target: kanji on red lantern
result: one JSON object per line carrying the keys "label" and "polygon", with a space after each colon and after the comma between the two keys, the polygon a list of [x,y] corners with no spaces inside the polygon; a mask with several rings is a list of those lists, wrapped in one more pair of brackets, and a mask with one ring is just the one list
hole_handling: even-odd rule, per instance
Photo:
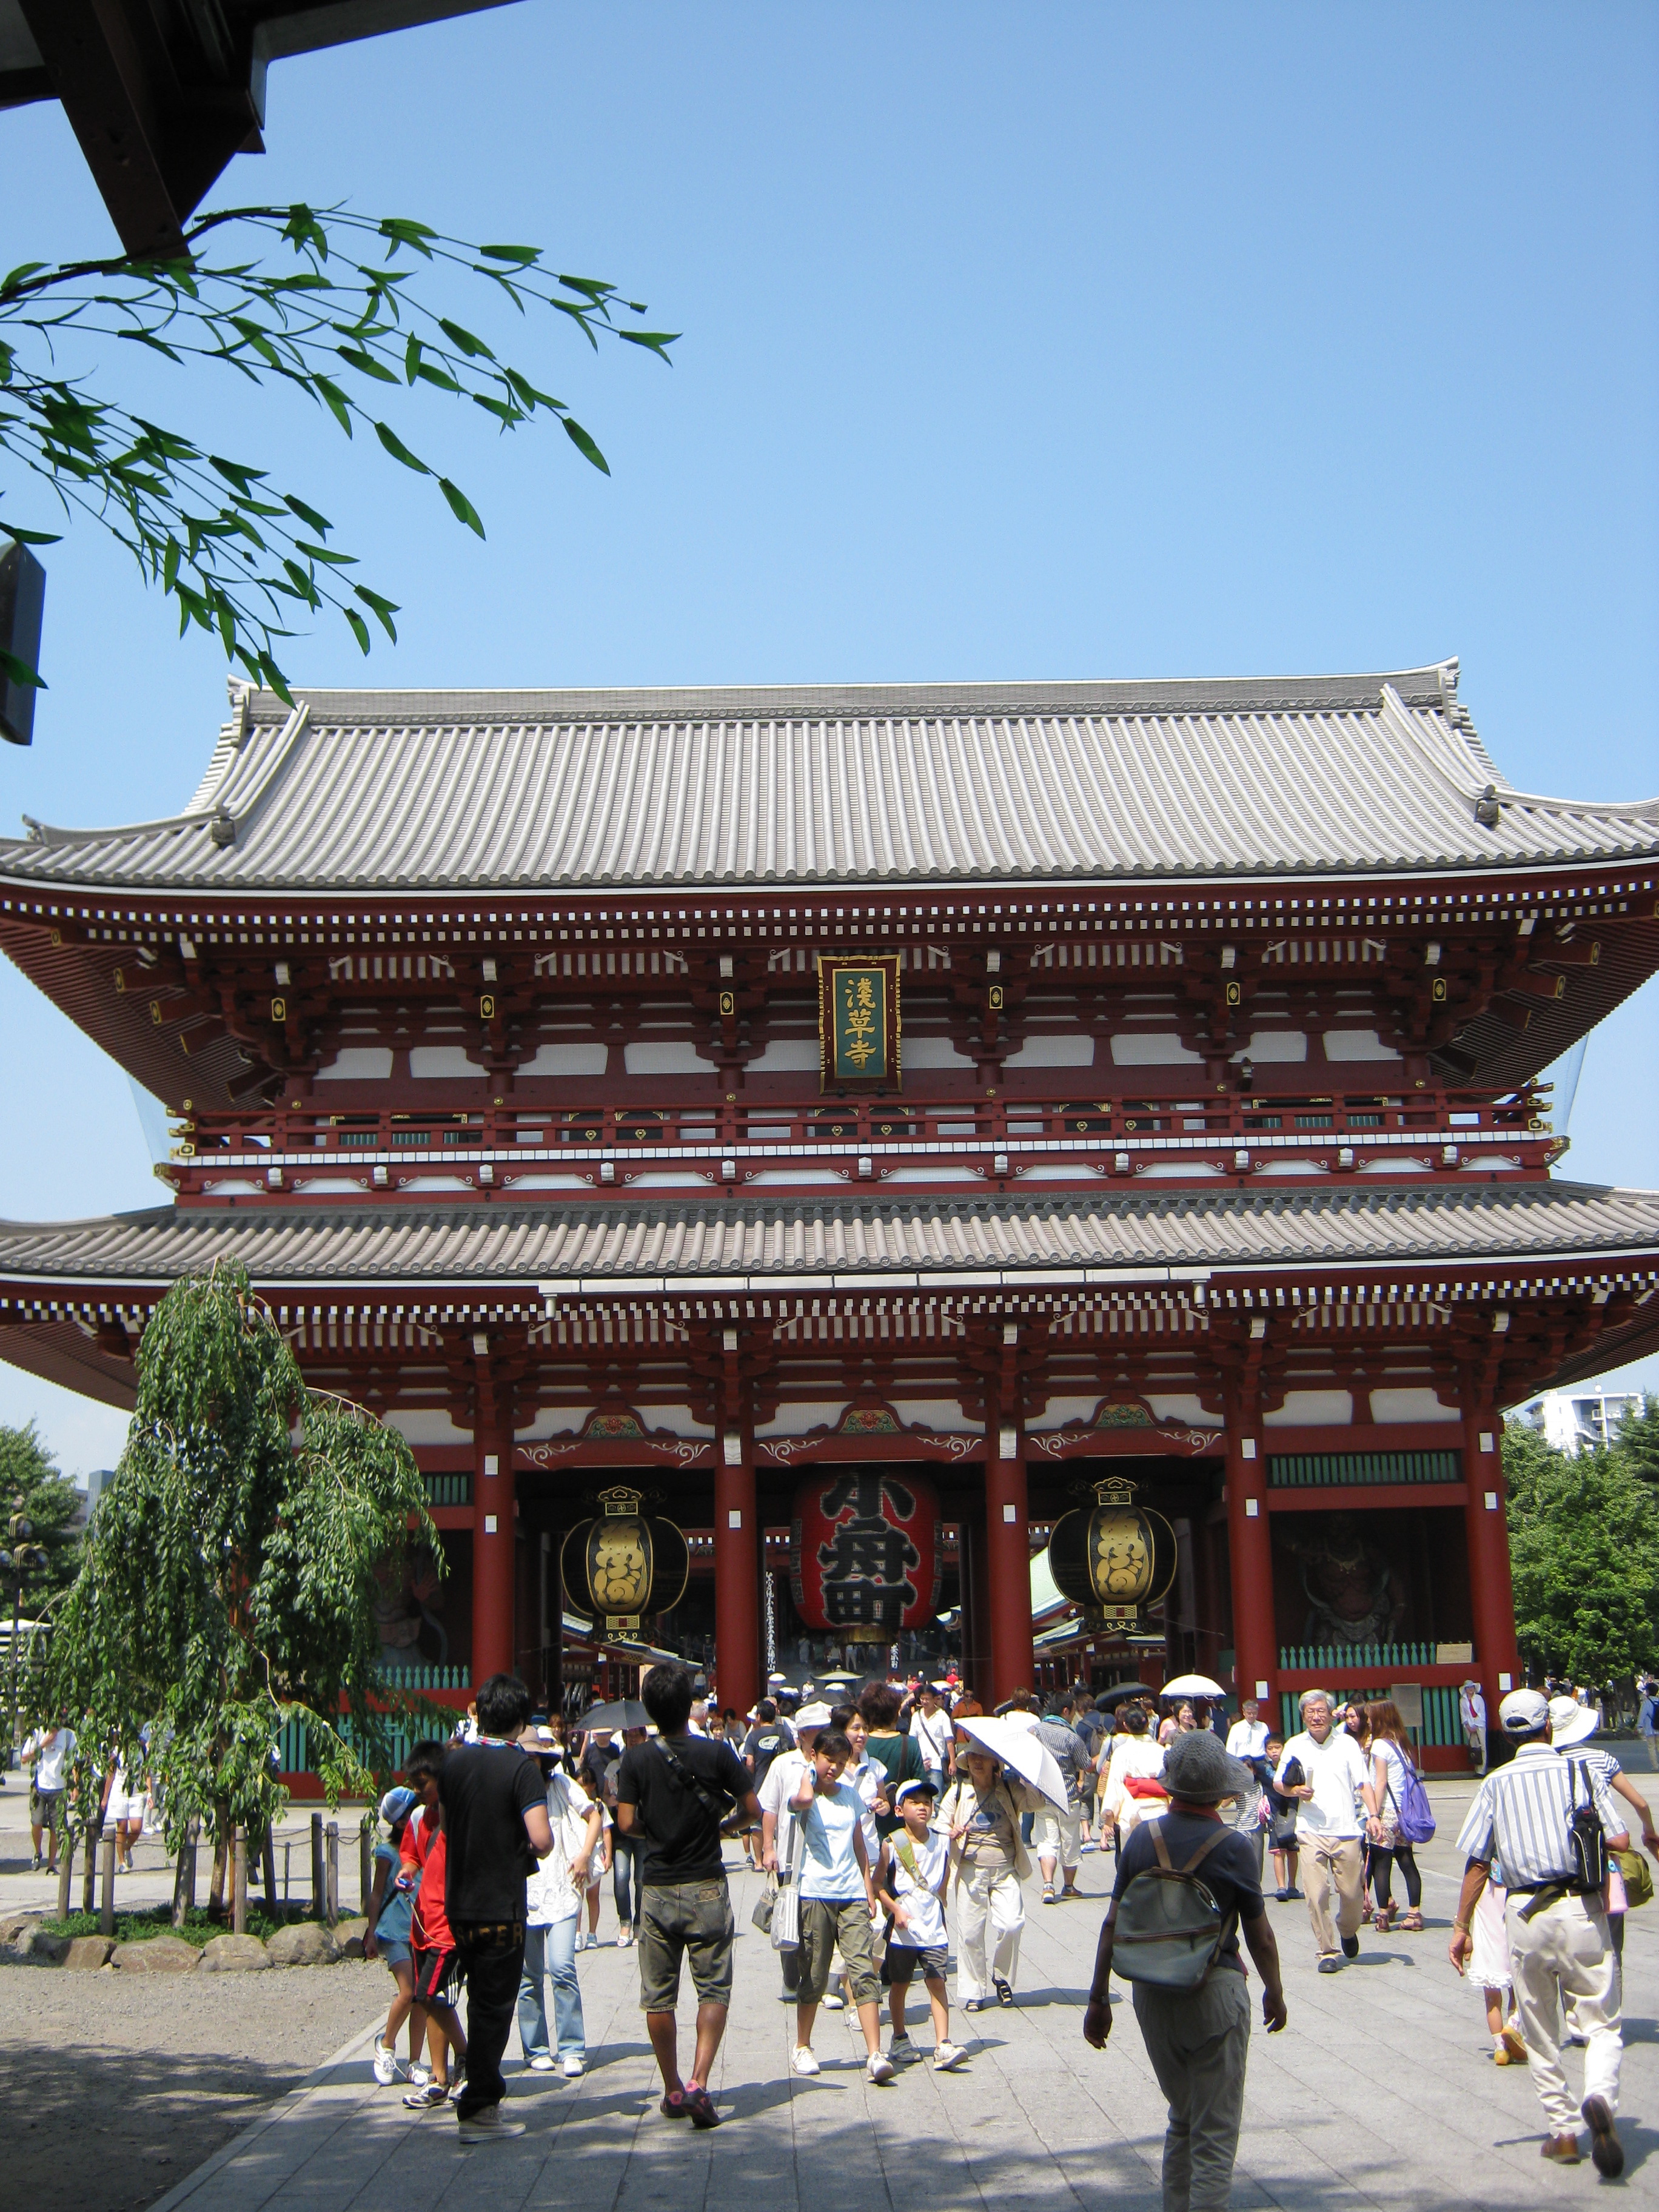
{"label": "kanji on red lantern", "polygon": [[792,1527],[792,1583],[795,1607],[809,1630],[872,1626],[892,1632],[921,1626],[936,1612],[944,1565],[938,1495],[927,1481],[878,1467],[830,1470],[801,1486],[796,1495]]}

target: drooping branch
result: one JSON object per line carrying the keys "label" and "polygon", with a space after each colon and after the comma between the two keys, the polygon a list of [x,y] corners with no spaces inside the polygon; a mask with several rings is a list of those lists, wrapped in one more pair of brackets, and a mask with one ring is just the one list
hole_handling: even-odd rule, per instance
{"label": "drooping branch", "polygon": [[[522,317],[539,307],[580,331],[595,349],[608,337],[668,358],[676,334],[635,327],[621,319],[647,312],[605,282],[544,270],[541,248],[503,243],[476,246],[411,220],[298,206],[231,209],[207,215],[187,233],[192,259],[168,264],[119,259],[20,267],[0,283],[0,453],[46,482],[64,516],[94,519],[131,551],[145,578],[179,602],[181,635],[192,623],[218,635],[228,657],[288,700],[278,648],[302,614],[333,609],[368,653],[370,617],[395,641],[396,603],[350,574],[357,557],[326,543],[334,526],[311,501],[272,484],[268,471],[221,455],[99,393],[90,373],[64,374],[61,356],[94,341],[133,343],[184,372],[201,363],[234,371],[257,386],[286,384],[301,392],[349,439],[361,427],[393,461],[432,481],[453,518],[483,537],[483,521],[460,487],[416,453],[386,416],[417,384],[485,410],[505,432],[550,416],[592,465],[609,474],[605,454],[570,410],[454,314],[444,286],[479,288]],[[251,239],[252,258],[219,259],[205,253],[240,231]],[[0,668],[15,681],[39,684],[39,673],[0,650]],[[55,533],[7,523],[0,526],[25,544],[55,543]]]}

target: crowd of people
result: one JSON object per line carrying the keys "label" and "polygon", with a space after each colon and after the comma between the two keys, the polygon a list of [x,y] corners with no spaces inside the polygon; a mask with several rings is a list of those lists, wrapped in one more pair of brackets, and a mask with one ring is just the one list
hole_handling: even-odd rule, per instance
{"label": "crowd of people", "polygon": [[[585,1735],[532,1718],[524,1686],[507,1675],[486,1682],[456,1740],[417,1746],[403,1783],[384,1798],[367,1948],[386,1960],[397,1985],[374,2066],[416,2112],[453,2104],[462,2143],[497,2142],[521,2130],[503,2112],[503,2057],[515,2016],[526,2069],[576,2079],[587,2061],[578,1965],[609,1872],[621,1946],[634,1948],[665,2118],[719,2125],[712,2081],[732,1999],[735,1923],[724,1857],[728,1841],[769,1881],[755,1919],[769,1931],[793,2026],[793,2073],[815,2076],[819,2014],[852,2009],[873,2086],[930,2058],[934,2073],[958,2073],[972,2045],[952,2035],[952,2002],[963,2016],[1017,2003],[1028,1884],[1036,1877],[1044,1908],[1076,1899],[1082,1854],[1112,1850],[1116,1866],[1081,2027],[1097,2048],[1111,2033],[1110,1977],[1131,1984],[1134,2015],[1170,2112],[1163,2166],[1165,2212],[1225,2206],[1237,2152],[1251,2019],[1243,1958],[1255,1966],[1267,2032],[1282,2029],[1287,2012],[1264,1874],[1271,1854],[1274,1899],[1305,1901],[1318,1972],[1339,1973],[1371,1937],[1423,1929],[1418,1849],[1435,1831],[1408,1729],[1391,1700],[1348,1705],[1324,1689],[1303,1693],[1296,1732],[1282,1738],[1247,1699],[1230,1723],[1201,1701],[1022,1693],[993,1717],[945,1686],[867,1682],[854,1702],[770,1696],[744,1717],[709,1710],[684,1667],[660,1665],[644,1678],[641,1724]],[[1504,1753],[1481,1784],[1457,1842],[1466,1869],[1449,1955],[1481,1992],[1495,2064],[1529,2064],[1548,2124],[1544,2155],[1573,2163],[1582,2123],[1601,2173],[1623,2170],[1617,2130],[1623,1912],[1652,1891],[1631,1831],[1659,1858],[1650,1809],[1597,1734],[1598,1711],[1560,1688],[1508,1694],[1498,1710]],[[1572,2100],[1561,2062],[1562,2023],[1585,2050],[1583,2096]],[[687,2053],[676,2020],[684,1973],[697,2001]]]}
{"label": "crowd of people", "polygon": [[[1267,2032],[1285,2025],[1285,2001],[1268,1902],[1305,1904],[1317,1972],[1340,1974],[1368,1941],[1424,1930],[1419,1849],[1436,1831],[1409,1731],[1396,1704],[1306,1690],[1288,1737],[1246,1698],[1231,1718],[1215,1703],[1074,1688],[1015,1696],[990,1716],[959,1685],[867,1681],[853,1700],[781,1688],[743,1716],[712,1709],[684,1666],[650,1668],[637,1703],[586,1734],[538,1715],[515,1677],[493,1676],[451,1740],[418,1743],[380,1806],[365,1949],[389,1966],[395,1992],[373,2056],[374,2075],[417,2114],[453,2106],[463,2144],[506,2140],[522,2126],[503,2112],[503,2060],[515,2021],[526,2069],[576,2080],[588,2061],[578,1958],[595,1941],[608,1876],[621,1948],[633,1949],[665,2118],[718,2126],[712,2080],[732,1999],[735,1923],[725,1863],[728,1842],[767,1882],[755,1919],[770,1933],[799,2077],[821,2071],[813,2036],[821,2013],[850,2010],[872,2086],[928,2060],[941,2076],[963,2069],[974,2035],[951,2021],[1017,2003],[1030,1885],[1047,1910],[1075,1902],[1085,1852],[1115,1854],[1082,2031],[1097,2047],[1110,2034],[1109,1977],[1131,1984],[1135,2019],[1170,2111],[1164,2170],[1165,2212],[1225,2205],[1237,2150],[1250,2025],[1243,1957],[1255,1964]],[[1456,1844],[1465,1868],[1449,1957],[1480,1992],[1495,2065],[1528,2065],[1547,2118],[1546,2158],[1577,2163],[1581,2123],[1600,2172],[1623,2171],[1617,2130],[1625,1915],[1654,1894],[1642,1847],[1659,1859],[1651,1808],[1604,1741],[1601,1705],[1570,1683],[1508,1693],[1482,1754],[1497,1747]],[[74,1732],[44,1728],[27,1742],[34,1864],[57,1853]],[[124,1862],[155,1813],[143,1774],[110,1769],[100,1807]],[[684,2069],[676,2008],[688,1973],[697,2008]],[[1583,2095],[1568,2090],[1563,2043],[1583,2045]],[[1651,1756],[1659,1690],[1644,1695],[1642,1738]]]}

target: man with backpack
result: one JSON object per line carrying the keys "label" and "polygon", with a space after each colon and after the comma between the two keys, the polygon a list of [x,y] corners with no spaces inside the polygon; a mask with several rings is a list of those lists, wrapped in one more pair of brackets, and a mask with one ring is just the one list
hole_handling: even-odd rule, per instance
{"label": "man with backpack", "polygon": [[1133,2007],[1169,2111],[1162,2173],[1164,2212],[1224,2212],[1237,2148],[1250,2027],[1248,1987],[1237,1946],[1241,1931],[1263,1984],[1262,2016],[1268,2033],[1282,2030],[1287,2019],[1279,1959],[1250,1843],[1224,1822],[1218,1807],[1252,1787],[1249,1773],[1211,1732],[1192,1731],[1177,1737],[1166,1752],[1163,1778],[1171,1797],[1167,1813],[1139,1824],[1122,1845],[1112,1900],[1103,1924],[1084,2025],[1085,2039],[1103,2049],[1110,2033],[1109,1977],[1114,1968],[1133,1984]]}
{"label": "man with backpack", "polygon": [[[1625,1821],[1601,1773],[1553,1748],[1550,1707],[1540,1691],[1523,1687],[1504,1697],[1498,1721],[1516,1756],[1482,1782],[1456,1843],[1467,1863],[1448,1955],[1461,1976],[1474,1950],[1470,1920],[1498,1860],[1504,1874],[1505,1929],[1522,2038],[1549,2130],[1540,2155],[1563,2166],[1580,2163],[1577,2132],[1581,2119],[1591,2133],[1591,2156],[1599,2173],[1613,2179],[1624,2170],[1624,2153],[1615,2131],[1622,2043],[1620,1990],[1602,1895],[1609,1852],[1629,1844]],[[1571,2029],[1585,2039],[1584,2097],[1575,2104],[1559,2060],[1560,2014],[1565,2003]]]}

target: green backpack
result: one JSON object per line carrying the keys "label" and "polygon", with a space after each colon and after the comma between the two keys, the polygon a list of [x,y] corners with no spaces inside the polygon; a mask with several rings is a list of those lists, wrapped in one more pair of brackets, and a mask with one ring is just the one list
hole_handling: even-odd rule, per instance
{"label": "green backpack", "polygon": [[1113,1966],[1124,1979],[1187,1993],[1202,1986],[1235,1923],[1236,1914],[1225,1913],[1196,1871],[1208,1853],[1233,1832],[1219,1825],[1182,1868],[1173,1866],[1164,1837],[1162,1820],[1146,1822],[1158,1863],[1133,1875],[1113,1911]]}

